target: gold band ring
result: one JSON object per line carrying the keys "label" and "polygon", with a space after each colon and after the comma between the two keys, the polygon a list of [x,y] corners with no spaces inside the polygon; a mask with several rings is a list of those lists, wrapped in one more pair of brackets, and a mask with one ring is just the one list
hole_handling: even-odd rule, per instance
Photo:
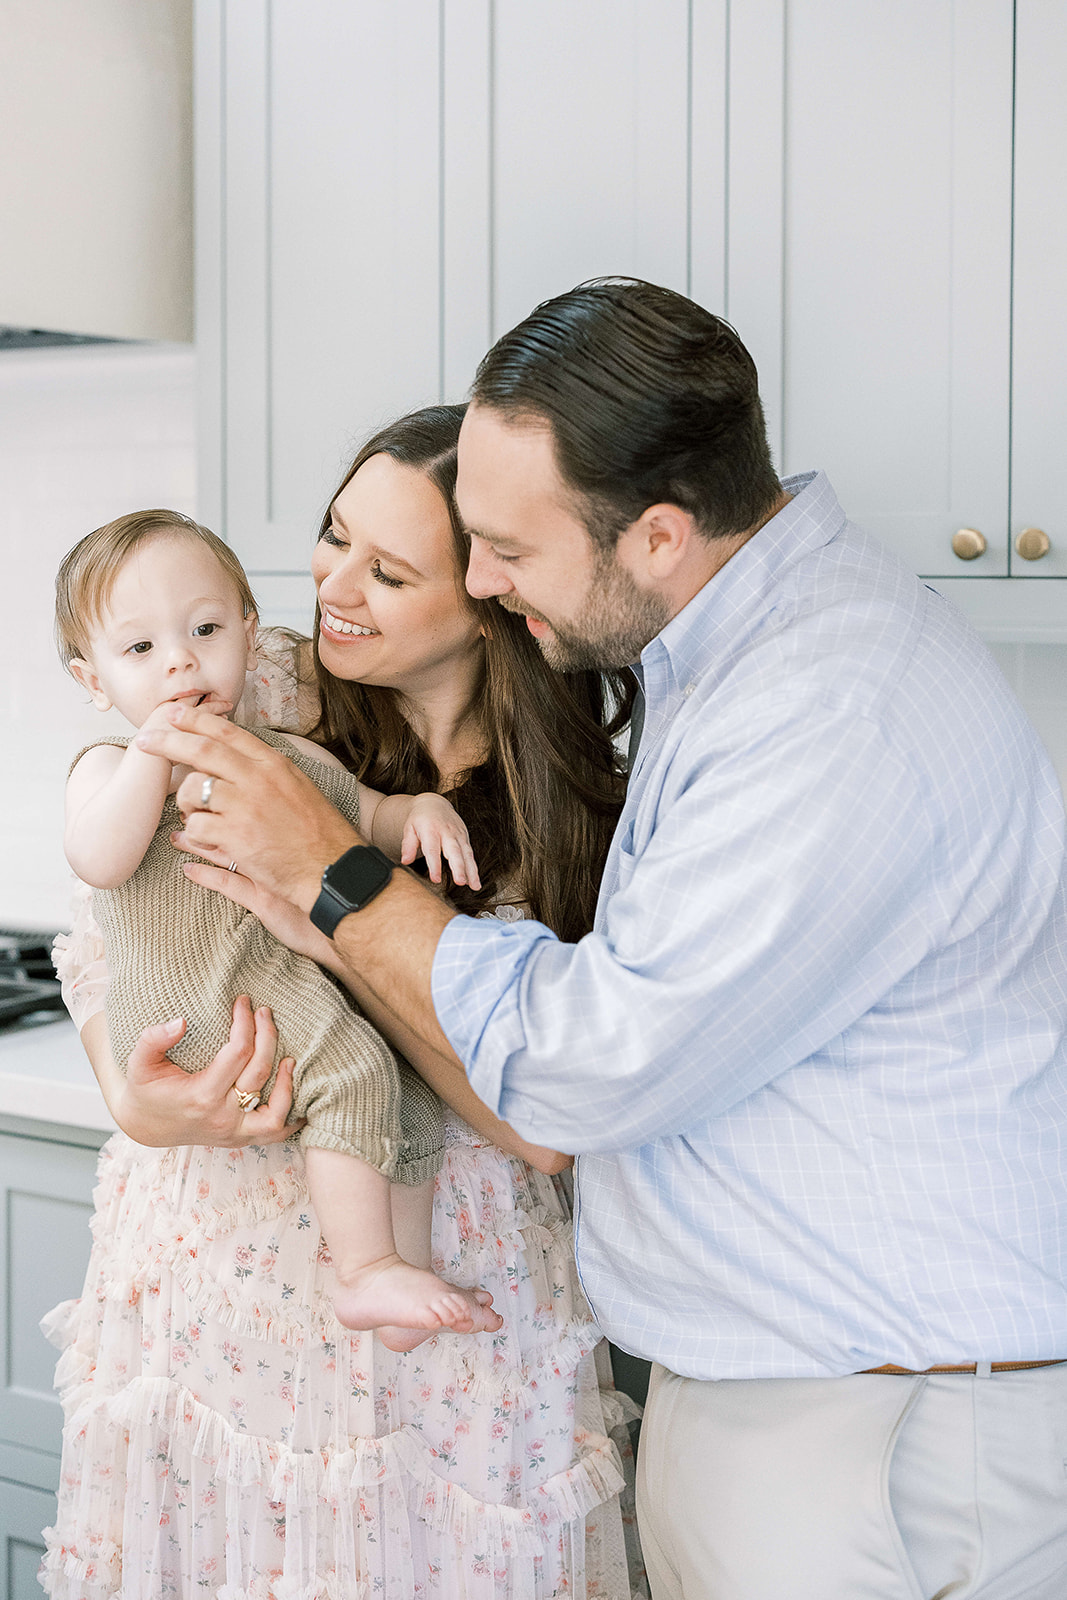
{"label": "gold band ring", "polygon": [[243,1091],[235,1084],[233,1090],[243,1111],[247,1112],[255,1110],[261,1104],[260,1095]]}

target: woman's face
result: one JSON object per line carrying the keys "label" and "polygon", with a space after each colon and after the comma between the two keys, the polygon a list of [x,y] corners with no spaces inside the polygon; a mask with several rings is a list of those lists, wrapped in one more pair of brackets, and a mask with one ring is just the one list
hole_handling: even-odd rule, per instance
{"label": "woman's face", "polygon": [[317,544],[311,565],[322,614],[317,648],[324,668],[338,678],[397,689],[410,697],[431,694],[445,679],[472,674],[480,660],[481,640],[478,625],[464,601],[462,575],[457,571],[448,509],[438,488],[421,472],[379,452],[364,463],[333,502],[329,527]]}

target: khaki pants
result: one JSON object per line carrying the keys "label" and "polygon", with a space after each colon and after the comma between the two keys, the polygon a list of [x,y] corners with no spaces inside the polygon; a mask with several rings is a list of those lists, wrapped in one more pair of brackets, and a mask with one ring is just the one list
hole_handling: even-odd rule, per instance
{"label": "khaki pants", "polygon": [[638,1519],[653,1600],[1067,1600],[1067,1365],[983,1376],[882,1376],[706,1382],[682,1378],[654,1365],[638,1460]]}

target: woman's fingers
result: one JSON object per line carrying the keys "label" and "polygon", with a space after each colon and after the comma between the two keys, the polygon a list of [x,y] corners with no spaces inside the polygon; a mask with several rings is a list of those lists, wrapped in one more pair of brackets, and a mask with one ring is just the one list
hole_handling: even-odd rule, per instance
{"label": "woman's fingers", "polygon": [[279,1064],[276,1078],[269,1097],[259,1108],[247,1114],[246,1123],[255,1128],[254,1142],[281,1142],[293,1135],[297,1129],[304,1125],[304,1119],[298,1119],[294,1124],[287,1121],[291,1107],[293,1087],[292,1077],[295,1064],[293,1058],[287,1057]]}
{"label": "woman's fingers", "polygon": [[185,1034],[187,1024],[184,1018],[175,1018],[143,1030],[127,1059],[127,1079],[135,1081],[151,1079],[162,1068],[172,1069],[174,1065],[166,1053],[177,1044]]}

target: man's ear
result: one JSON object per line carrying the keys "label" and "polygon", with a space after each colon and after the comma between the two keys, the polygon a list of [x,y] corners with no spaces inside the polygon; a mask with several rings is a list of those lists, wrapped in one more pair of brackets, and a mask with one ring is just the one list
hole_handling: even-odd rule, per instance
{"label": "man's ear", "polygon": [[105,711],[111,709],[112,701],[103,688],[100,680],[90,663],[80,658],[73,658],[69,664],[70,673],[80,685],[89,693],[94,705],[98,710]]}
{"label": "man's ear", "polygon": [[258,614],[254,611],[247,614],[244,620],[247,648],[246,669],[250,671],[254,669],[257,659]]}
{"label": "man's ear", "polygon": [[620,535],[618,552],[636,580],[655,584],[671,579],[690,550],[692,539],[697,536],[692,514],[675,504],[665,502],[652,505]]}

